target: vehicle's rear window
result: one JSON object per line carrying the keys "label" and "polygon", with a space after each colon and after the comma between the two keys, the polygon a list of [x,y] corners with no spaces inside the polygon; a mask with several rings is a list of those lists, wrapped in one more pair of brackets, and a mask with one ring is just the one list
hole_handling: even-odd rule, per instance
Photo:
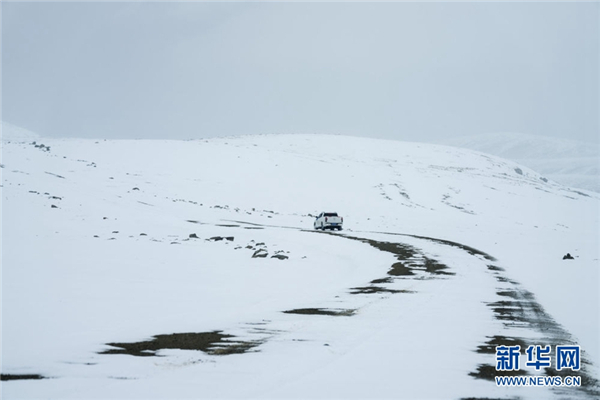
{"label": "vehicle's rear window", "polygon": [[339,215],[336,213],[325,213],[324,216],[327,217],[336,217]]}

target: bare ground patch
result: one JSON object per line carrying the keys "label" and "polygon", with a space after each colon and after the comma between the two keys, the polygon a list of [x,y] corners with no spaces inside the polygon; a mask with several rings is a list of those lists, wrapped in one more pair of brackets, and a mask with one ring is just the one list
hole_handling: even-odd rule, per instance
{"label": "bare ground patch", "polygon": [[130,343],[108,343],[112,348],[99,353],[100,354],[125,354],[144,357],[151,356],[157,356],[157,351],[164,349],[199,350],[211,355],[218,355],[239,354],[247,352],[262,343],[261,341],[244,341],[232,340],[236,337],[228,334],[224,334],[220,331],[212,331],[214,332],[190,333],[180,333],[157,335],[150,340]]}
{"label": "bare ground patch", "polygon": [[355,314],[357,310],[355,309],[334,309],[312,308],[303,308],[299,309],[295,309],[291,310],[283,311],[283,313],[290,314],[313,315],[341,316],[351,316]]}
{"label": "bare ground patch", "polygon": [[48,378],[38,374],[0,374],[0,380],[3,381],[24,380],[35,380],[48,379]]}

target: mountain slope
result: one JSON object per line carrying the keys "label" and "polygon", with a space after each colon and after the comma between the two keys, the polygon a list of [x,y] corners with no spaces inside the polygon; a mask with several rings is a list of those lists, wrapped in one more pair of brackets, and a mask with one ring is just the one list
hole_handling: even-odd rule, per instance
{"label": "mountain slope", "polygon": [[480,135],[446,139],[440,143],[453,146],[475,150],[512,160],[533,169],[548,178],[565,185],[600,192],[600,151],[598,143],[589,143],[572,140],[545,137],[533,135],[506,133],[492,133]]}
{"label": "mountain slope", "polygon": [[[497,388],[485,372],[495,361],[488,349],[505,336],[533,344],[581,344],[587,364],[582,376],[594,377],[598,358],[598,194],[563,187],[518,164],[495,157],[450,147],[339,136],[309,135],[270,135],[191,141],[113,141],[37,139],[35,146],[28,140],[3,138],[2,176],[3,374],[14,376],[37,374],[56,379],[3,381],[1,390],[9,396],[74,398],[103,397],[307,398],[326,397],[354,398],[403,396],[415,398],[519,396],[526,399],[562,395],[559,391],[541,388]],[[344,218],[345,230],[337,235],[312,230],[313,216],[322,211],[338,211]],[[570,389],[568,396],[591,398],[597,394],[593,382],[581,389]],[[576,258],[562,261],[568,251]]]}

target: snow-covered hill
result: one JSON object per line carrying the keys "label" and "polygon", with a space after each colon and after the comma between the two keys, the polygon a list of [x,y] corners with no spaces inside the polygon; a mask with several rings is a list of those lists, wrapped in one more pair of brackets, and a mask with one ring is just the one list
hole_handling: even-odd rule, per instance
{"label": "snow-covered hill", "polygon": [[0,121],[0,135],[4,141],[21,141],[34,140],[39,139],[40,135],[15,125],[8,123],[4,121]]}
{"label": "snow-covered hill", "polygon": [[[599,331],[598,266],[600,194],[562,186],[523,166],[493,156],[445,146],[326,135],[267,135],[188,141],[120,141],[2,137],[2,398],[419,398],[593,398],[598,395]],[[581,344],[583,361],[583,388],[501,388],[493,382],[496,344]],[[344,217],[345,231],[333,234],[312,231],[313,216],[322,211],[336,211]],[[546,372],[522,368],[534,376]],[[569,252],[575,259],[561,260]]]}
{"label": "snow-covered hill", "polygon": [[573,140],[554,138],[527,134],[505,133],[490,133],[480,135],[452,138],[439,142],[443,144],[475,150],[512,160],[533,169],[548,178],[564,185],[600,192],[600,149],[598,143],[589,143]]}

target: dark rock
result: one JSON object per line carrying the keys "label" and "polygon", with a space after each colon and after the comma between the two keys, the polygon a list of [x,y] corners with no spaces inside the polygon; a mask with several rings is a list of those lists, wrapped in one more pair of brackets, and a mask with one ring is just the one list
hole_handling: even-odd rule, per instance
{"label": "dark rock", "polygon": [[220,241],[225,240],[230,241],[234,241],[234,237],[232,236],[224,237],[218,236],[214,236],[216,237],[212,237],[209,239],[207,240],[216,241]]}
{"label": "dark rock", "polygon": [[288,259],[289,257],[285,255],[281,254],[276,254],[270,257],[272,258],[276,258],[282,260]]}
{"label": "dark rock", "polygon": [[262,249],[257,249],[252,256],[252,258],[265,258],[268,256],[268,252],[266,250]]}
{"label": "dark rock", "polygon": [[22,380],[36,380],[47,379],[43,376],[38,374],[24,374],[20,375],[10,374],[0,374],[0,379],[1,381]]}
{"label": "dark rock", "polygon": [[193,233],[189,235],[189,238],[198,238],[198,236],[194,233]]}
{"label": "dark rock", "polygon": [[51,205],[51,208],[59,208],[55,205]]}
{"label": "dark rock", "polygon": [[571,260],[575,258],[571,256],[570,253],[567,253],[564,257],[563,255],[563,260]]}
{"label": "dark rock", "polygon": [[148,235],[144,233],[140,233],[140,236],[146,236]]}
{"label": "dark rock", "polygon": [[139,191],[140,189],[136,187],[135,187],[131,190],[135,190]]}

